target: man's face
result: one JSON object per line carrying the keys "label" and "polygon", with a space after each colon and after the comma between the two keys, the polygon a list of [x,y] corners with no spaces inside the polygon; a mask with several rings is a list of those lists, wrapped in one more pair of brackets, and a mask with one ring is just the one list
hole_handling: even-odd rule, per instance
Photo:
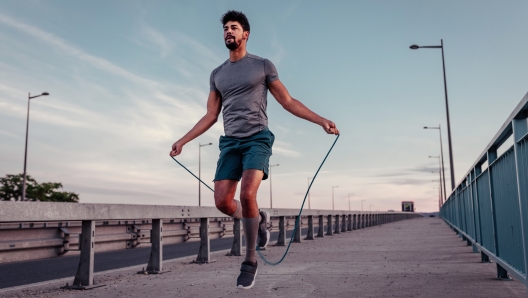
{"label": "man's face", "polygon": [[224,26],[224,39],[226,47],[231,50],[235,50],[241,45],[243,40],[247,40],[248,36],[249,36],[249,32],[243,30],[243,29],[239,22],[229,21]]}

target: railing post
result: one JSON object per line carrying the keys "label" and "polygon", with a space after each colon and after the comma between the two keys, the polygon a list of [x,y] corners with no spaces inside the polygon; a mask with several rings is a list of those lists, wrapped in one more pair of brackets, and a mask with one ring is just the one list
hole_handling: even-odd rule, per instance
{"label": "railing post", "polygon": [[193,263],[208,263],[213,262],[210,257],[210,246],[209,223],[209,218],[200,218],[200,246],[197,258]]}
{"label": "railing post", "polygon": [[341,232],[346,232],[347,230],[347,226],[346,215],[343,215],[342,217]]}
{"label": "railing post", "polygon": [[89,289],[104,286],[103,284],[94,285],[93,277],[94,271],[94,254],[95,232],[95,221],[91,220],[82,220],[82,231],[80,236],[79,247],[81,251],[80,255],[80,259],[76,275],[75,276],[73,284],[71,286],[67,284],[63,289]]}
{"label": "railing post", "polygon": [[336,234],[340,234],[340,215],[336,215],[335,217],[335,221],[334,232]]}
{"label": "railing post", "polygon": [[313,217],[312,215],[308,215],[308,232],[306,237],[305,240],[314,240],[314,232]]}
{"label": "railing post", "polygon": [[238,219],[234,218],[233,229],[234,238],[231,250],[226,256],[241,256],[242,240],[241,223],[241,219]]}
{"label": "railing post", "polygon": [[301,243],[301,236],[302,227],[301,216],[296,216],[296,225],[294,226],[295,230],[295,235],[293,241],[295,243]]}
{"label": "railing post", "polygon": [[352,216],[352,228],[353,230],[357,230],[358,229],[357,222],[357,216],[358,215],[354,214]]}
{"label": "railing post", "polygon": [[526,182],[528,178],[526,175],[526,164],[528,163],[527,156],[523,156],[523,146],[527,147],[527,144],[522,145],[518,143],[528,132],[528,116],[526,113],[519,119],[512,119],[515,165],[517,181],[517,185],[519,208],[521,223],[522,240],[525,265],[526,287],[528,287],[528,213],[525,211],[528,210],[528,204],[527,200],[528,196],[528,185]]}
{"label": "railing post", "polygon": [[146,270],[139,271],[138,274],[158,274],[163,272],[162,268],[163,250],[163,246],[162,242],[163,238],[162,236],[163,222],[161,219],[152,219],[152,227],[150,235],[151,251],[149,259]]}
{"label": "railing post", "polygon": [[497,270],[497,279],[504,280],[511,280],[511,278],[508,274],[507,270],[503,268],[503,267],[498,264],[496,264]]}
{"label": "railing post", "polygon": [[481,262],[484,263],[489,263],[491,262],[488,256],[482,252],[481,253]]}
{"label": "railing post", "polygon": [[326,235],[332,236],[333,234],[332,216],[333,215],[328,215],[327,218],[327,231]]}
{"label": "railing post", "polygon": [[[489,191],[490,195],[491,212],[492,218],[493,236],[494,240],[495,254],[498,257],[500,257],[498,242],[497,229],[496,217],[495,206],[495,199],[493,193],[493,180],[492,176],[493,176],[491,164],[497,159],[497,152],[495,147],[492,147],[487,151],[488,167]],[[497,264],[497,278],[504,275],[502,271],[504,269]]]}
{"label": "railing post", "polygon": [[318,218],[318,224],[319,224],[318,228],[318,232],[317,237],[324,238],[324,217],[323,215],[319,215]]}
{"label": "railing post", "polygon": [[350,214],[346,217],[348,217],[348,224],[347,229],[348,231],[352,231],[353,230],[352,225],[352,215]]}
{"label": "railing post", "polygon": [[285,246],[286,238],[286,227],[285,216],[280,216],[279,219],[279,232],[278,239],[275,245],[276,246]]}

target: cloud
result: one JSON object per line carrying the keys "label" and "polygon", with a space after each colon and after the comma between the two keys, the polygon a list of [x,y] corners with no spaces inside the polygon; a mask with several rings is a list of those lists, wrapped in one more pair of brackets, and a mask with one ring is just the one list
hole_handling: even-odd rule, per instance
{"label": "cloud", "polygon": [[291,146],[291,144],[285,142],[279,141],[276,140],[273,147],[273,153],[276,154],[291,157],[300,157],[301,153],[297,151],[290,149],[286,148]]}

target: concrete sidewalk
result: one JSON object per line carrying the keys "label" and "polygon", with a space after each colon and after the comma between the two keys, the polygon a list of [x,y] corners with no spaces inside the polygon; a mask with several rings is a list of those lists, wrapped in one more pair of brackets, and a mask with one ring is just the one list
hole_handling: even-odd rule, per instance
{"label": "concrete sidewalk", "polygon": [[[495,280],[495,263],[480,263],[480,254],[472,253],[471,247],[467,245],[439,218],[418,218],[349,232],[292,245],[290,252],[282,264],[272,267],[259,260],[259,271],[255,287],[250,290],[235,289],[235,282],[243,257],[228,257],[218,253],[213,255],[217,262],[204,265],[190,264],[191,258],[165,263],[165,268],[171,272],[159,275],[137,275],[134,268],[98,275],[94,278],[96,284],[103,283],[107,286],[87,291],[70,291],[58,290],[59,284],[52,283],[9,292],[1,293],[0,297],[192,297],[331,297],[502,297],[527,297],[526,287],[518,281],[505,281]],[[278,260],[286,247],[271,247],[265,254],[272,260]]]}

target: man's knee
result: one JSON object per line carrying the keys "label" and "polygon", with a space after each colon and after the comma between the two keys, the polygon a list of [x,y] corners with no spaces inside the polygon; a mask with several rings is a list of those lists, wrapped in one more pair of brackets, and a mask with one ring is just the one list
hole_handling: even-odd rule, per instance
{"label": "man's knee", "polygon": [[246,204],[256,201],[256,195],[254,192],[245,190],[241,190],[240,197],[241,202],[243,205]]}
{"label": "man's knee", "polygon": [[216,196],[215,194],[215,205],[218,210],[227,215],[232,215],[236,210],[236,204],[235,206],[235,210],[231,210],[234,209],[232,205],[233,205],[231,201],[233,201],[233,199],[230,200],[224,197]]}

